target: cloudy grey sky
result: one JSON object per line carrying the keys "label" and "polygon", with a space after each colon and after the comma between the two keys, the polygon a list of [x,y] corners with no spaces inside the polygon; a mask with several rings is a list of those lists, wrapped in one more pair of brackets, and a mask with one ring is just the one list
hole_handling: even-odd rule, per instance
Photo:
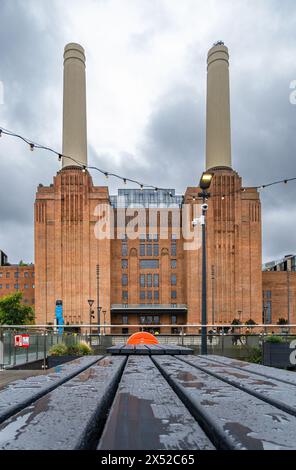
{"label": "cloudy grey sky", "polygon": [[[222,39],[229,48],[231,63],[231,98],[233,166],[243,178],[244,185],[256,185],[282,178],[296,176],[296,106],[290,103],[290,83],[296,79],[296,0],[134,0],[1,0],[0,31],[0,99],[3,86],[3,101],[0,105],[0,125],[57,149],[61,149],[63,48],[67,42],[79,42],[85,47],[87,58],[87,88],[89,161],[93,164],[151,184],[176,188],[178,193],[183,193],[187,186],[196,186],[204,166],[205,136],[206,56],[208,50],[216,40]],[[4,136],[0,140],[0,248],[8,254],[11,262],[34,260],[33,221],[33,204],[38,183],[49,184],[60,165],[51,154],[39,151],[30,152],[23,144]],[[296,214],[295,204],[296,182],[264,191],[261,196],[263,213],[263,261],[295,252]],[[110,192],[114,194],[119,183],[109,180]],[[95,184],[107,184],[98,174],[93,174]]]}

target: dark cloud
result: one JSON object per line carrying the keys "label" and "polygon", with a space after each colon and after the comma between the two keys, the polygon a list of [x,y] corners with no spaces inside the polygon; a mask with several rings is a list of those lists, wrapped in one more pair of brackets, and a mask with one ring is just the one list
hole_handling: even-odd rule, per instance
{"label": "dark cloud", "polygon": [[[89,136],[89,160],[101,167],[155,185],[173,187],[181,194],[188,186],[196,185],[204,168],[206,55],[208,47],[217,39],[222,38],[229,47],[231,58],[231,94],[233,166],[243,178],[244,185],[256,185],[291,176],[296,176],[295,151],[296,106],[289,102],[290,82],[296,79],[295,51],[296,29],[295,1],[266,0],[261,2],[251,0],[247,3],[234,1],[212,2],[201,10],[196,22],[201,31],[200,37],[192,39],[187,48],[185,61],[167,86],[167,91],[155,99],[144,133],[138,140],[137,152],[122,152],[119,159],[111,151],[97,155]],[[1,45],[0,78],[4,85],[5,104],[0,105],[0,124],[23,133],[34,139],[58,148],[61,131],[62,75],[62,54],[65,32],[69,33],[66,11],[66,3],[12,0],[1,0],[0,41]],[[30,152],[21,144],[11,144],[9,138],[3,138],[0,144],[0,248],[7,252],[13,262],[22,259],[33,261],[33,205],[37,183],[49,184],[58,168],[56,160],[44,152]],[[279,257],[295,250],[296,216],[294,206],[296,182],[266,190],[261,194],[263,217],[263,255],[265,260]],[[179,32],[167,2],[153,2],[143,0],[143,17],[150,18],[138,32],[131,35],[130,50],[138,54],[152,53],[162,39],[162,33],[169,31],[173,41],[174,27]],[[224,14],[206,28],[202,22],[207,13],[203,9],[218,6]],[[100,175],[94,173],[94,184],[110,184],[110,193],[114,193],[119,185],[116,180],[105,181]],[[92,8],[94,2],[85,2],[85,8]],[[99,54],[99,44],[92,44],[93,49]],[[111,2],[103,1],[106,8]]]}

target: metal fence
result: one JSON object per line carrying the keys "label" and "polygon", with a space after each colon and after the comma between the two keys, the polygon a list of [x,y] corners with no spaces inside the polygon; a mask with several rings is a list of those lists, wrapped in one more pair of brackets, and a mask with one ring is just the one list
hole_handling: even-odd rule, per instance
{"label": "metal fence", "polygon": [[[64,325],[62,334],[58,334],[57,327],[49,325],[0,325],[0,368],[8,368],[41,360],[45,361],[49,353],[50,348],[56,344],[63,343],[69,346],[77,343],[83,340],[90,344],[95,353],[106,353],[106,349],[110,346],[126,342],[130,335],[134,332],[146,329],[151,329],[151,325],[87,325]],[[229,357],[248,360],[255,351],[258,357],[261,353],[263,359],[263,349],[265,341],[271,336],[281,336],[283,343],[289,343],[296,338],[292,332],[296,330],[296,325],[257,325],[251,327],[247,325],[236,326],[230,325],[207,325],[207,344],[208,354],[223,355]],[[201,337],[200,330],[203,325],[186,325],[175,325],[179,331],[174,334],[157,334],[157,340],[162,344],[180,345],[190,347],[194,350],[194,354],[201,354]],[[28,333],[30,340],[28,349],[16,347],[14,340],[16,334]],[[128,326],[129,334],[113,333],[124,326]],[[163,328],[171,329],[173,325],[159,325]],[[73,333],[74,328],[79,329],[80,333]],[[192,333],[195,329],[197,333]]]}

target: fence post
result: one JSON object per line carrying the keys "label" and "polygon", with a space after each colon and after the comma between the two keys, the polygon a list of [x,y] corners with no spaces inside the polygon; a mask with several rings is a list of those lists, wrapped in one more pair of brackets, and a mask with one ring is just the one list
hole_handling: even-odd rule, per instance
{"label": "fence post", "polygon": [[36,335],[36,358],[38,361],[38,337],[39,337],[37,333]]}
{"label": "fence post", "polygon": [[44,349],[43,353],[44,351],[43,364],[43,368],[45,371],[46,367],[46,340],[47,340],[46,336],[46,332],[44,332]]}
{"label": "fence post", "polygon": [[183,347],[184,344],[184,328],[183,325],[181,329],[182,336],[181,343]]}
{"label": "fence post", "polygon": [[4,367],[4,337],[3,330],[1,327],[0,332],[0,369],[1,371]]}

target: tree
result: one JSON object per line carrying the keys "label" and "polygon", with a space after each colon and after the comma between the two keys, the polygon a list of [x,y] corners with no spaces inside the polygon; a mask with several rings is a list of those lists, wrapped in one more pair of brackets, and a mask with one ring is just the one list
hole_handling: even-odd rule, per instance
{"label": "tree", "polygon": [[247,325],[250,326],[255,326],[256,324],[256,323],[253,319],[250,319],[244,323]]}
{"label": "tree", "polygon": [[0,299],[0,324],[15,325],[19,325],[32,323],[34,319],[34,311],[32,307],[22,304],[22,293],[17,293],[8,295]]}

